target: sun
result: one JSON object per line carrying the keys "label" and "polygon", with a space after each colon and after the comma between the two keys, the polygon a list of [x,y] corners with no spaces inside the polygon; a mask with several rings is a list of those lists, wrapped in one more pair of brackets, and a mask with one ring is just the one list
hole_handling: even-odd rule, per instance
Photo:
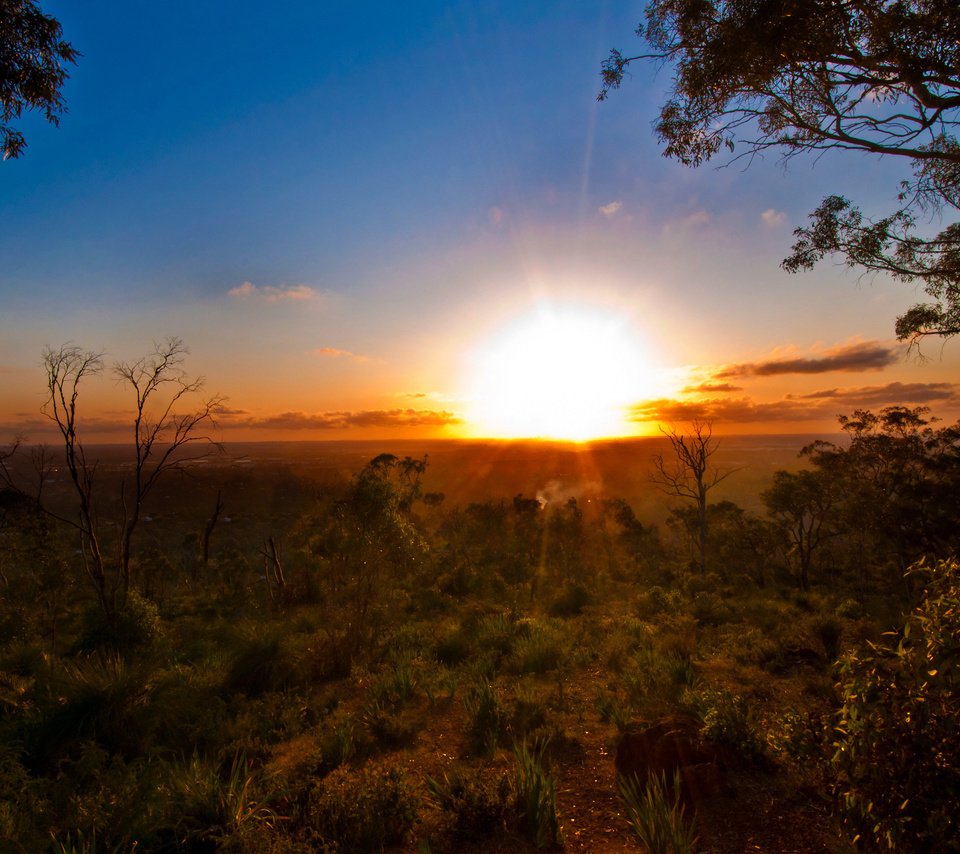
{"label": "sun", "polygon": [[541,308],[511,324],[480,347],[474,355],[467,416],[477,435],[505,438],[533,437],[580,441],[636,433],[626,419],[627,409],[651,386],[651,370],[636,333],[629,329],[624,316],[597,309],[572,306]]}

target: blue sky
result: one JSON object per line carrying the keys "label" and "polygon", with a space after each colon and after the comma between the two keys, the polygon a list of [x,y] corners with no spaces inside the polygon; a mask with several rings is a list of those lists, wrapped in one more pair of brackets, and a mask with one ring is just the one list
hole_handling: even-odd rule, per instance
{"label": "blue sky", "polygon": [[[30,146],[21,159],[0,164],[0,296],[0,365],[9,392],[2,425],[29,431],[42,396],[41,348],[70,340],[126,358],[168,334],[181,335],[192,348],[191,365],[230,398],[249,437],[272,436],[284,413],[304,416],[295,439],[354,434],[329,412],[444,411],[462,418],[469,407],[471,358],[502,327],[547,305],[600,309],[627,320],[654,375],[648,394],[677,395],[693,369],[796,355],[834,353],[867,340],[892,350],[893,318],[917,297],[908,288],[882,281],[857,286],[856,276],[830,265],[796,278],[778,270],[795,228],[825,193],[839,191],[884,209],[896,195],[897,166],[850,155],[782,164],[774,157],[750,165],[689,170],[660,157],[651,129],[670,71],[638,67],[623,90],[598,105],[599,64],[612,46],[632,50],[642,4],[614,2],[476,2],[397,4],[114,2],[44,2],[82,55],[64,90],[69,110],[57,130],[30,116],[19,123]],[[742,395],[773,402],[802,388],[862,389],[892,382],[949,383],[956,374],[956,355],[948,351],[923,367],[908,361],[828,376],[781,377],[778,384],[743,388]],[[380,430],[434,430],[436,421],[385,417]],[[814,423],[780,421],[780,430]],[[955,406],[941,386],[937,401]],[[756,419],[740,429],[767,429]]]}

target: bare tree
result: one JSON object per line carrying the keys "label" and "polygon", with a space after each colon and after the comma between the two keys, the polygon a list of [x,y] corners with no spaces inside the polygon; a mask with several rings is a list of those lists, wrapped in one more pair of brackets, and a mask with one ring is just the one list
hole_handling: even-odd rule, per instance
{"label": "bare tree", "polygon": [[654,458],[654,470],[650,479],[667,494],[693,501],[696,507],[697,517],[699,560],[701,574],[706,572],[707,513],[708,492],[738,469],[721,472],[712,465],[711,459],[719,447],[719,441],[712,439],[712,422],[693,420],[690,434],[683,434],[673,428],[661,431],[669,440],[673,453],[672,458],[668,460],[661,454]]}
{"label": "bare tree", "polygon": [[121,482],[119,533],[115,558],[108,560],[104,552],[101,521],[98,516],[95,485],[97,462],[88,458],[78,432],[77,404],[83,379],[103,372],[103,355],[70,344],[43,352],[43,365],[47,375],[48,395],[43,412],[57,426],[63,442],[66,467],[78,501],[76,519],[63,519],[80,532],[85,568],[106,615],[111,615],[122,606],[133,582],[131,555],[133,536],[141,519],[144,503],[160,478],[221,447],[204,430],[215,426],[214,415],[223,398],[217,395],[202,400],[198,407],[181,414],[177,408],[203,389],[203,378],[189,378],[182,365],[188,351],[180,338],[169,337],[149,354],[131,362],[116,362],[111,370],[119,383],[132,391],[134,398],[132,475]]}

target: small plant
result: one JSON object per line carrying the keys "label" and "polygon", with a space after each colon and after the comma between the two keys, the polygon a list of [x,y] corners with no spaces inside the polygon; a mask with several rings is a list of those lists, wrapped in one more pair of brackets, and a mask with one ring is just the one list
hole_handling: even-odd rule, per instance
{"label": "small plant", "polygon": [[651,775],[645,786],[641,786],[635,776],[618,777],[618,789],[626,810],[628,820],[638,840],[650,854],[688,854],[693,851],[697,840],[694,820],[686,817],[684,805],[680,801],[681,780],[678,769],[673,776],[672,787],[668,785],[663,775]]}
{"label": "small plant", "polygon": [[599,695],[596,701],[596,706],[602,721],[613,723],[619,733],[623,733],[632,716],[632,712],[628,704],[624,705],[616,694]]}
{"label": "small plant", "polygon": [[520,832],[539,848],[553,848],[562,846],[562,836],[556,810],[555,784],[552,776],[544,767],[544,754],[547,744],[543,741],[531,748],[525,741],[515,746],[515,779],[514,783],[518,824]]}
{"label": "small plant", "polygon": [[277,815],[254,796],[255,777],[245,756],[237,753],[229,766],[222,771],[216,764],[201,758],[195,752],[189,761],[170,770],[169,783],[178,806],[180,818],[177,835],[185,844],[219,844],[233,837],[238,837],[273,823]]}
{"label": "small plant", "polygon": [[483,756],[491,756],[495,753],[506,726],[507,715],[498,698],[492,684],[483,682],[472,689],[464,699],[464,705],[470,720],[470,724],[467,735],[468,747],[471,753]]}
{"label": "small plant", "polygon": [[543,673],[553,670],[560,666],[565,652],[563,641],[557,632],[548,627],[536,626],[527,637],[520,638],[516,641],[509,663],[511,671],[518,674]]}

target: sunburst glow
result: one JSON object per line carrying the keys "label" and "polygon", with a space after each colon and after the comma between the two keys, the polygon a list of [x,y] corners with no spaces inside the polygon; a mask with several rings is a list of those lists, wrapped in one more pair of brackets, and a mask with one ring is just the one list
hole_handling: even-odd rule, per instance
{"label": "sunburst glow", "polygon": [[573,307],[566,309],[542,309],[510,326],[480,348],[475,357],[469,420],[480,434],[499,437],[533,437],[577,440],[626,435],[634,431],[626,420],[626,407],[649,392],[653,382],[650,367],[636,336],[621,317],[595,310]]}

